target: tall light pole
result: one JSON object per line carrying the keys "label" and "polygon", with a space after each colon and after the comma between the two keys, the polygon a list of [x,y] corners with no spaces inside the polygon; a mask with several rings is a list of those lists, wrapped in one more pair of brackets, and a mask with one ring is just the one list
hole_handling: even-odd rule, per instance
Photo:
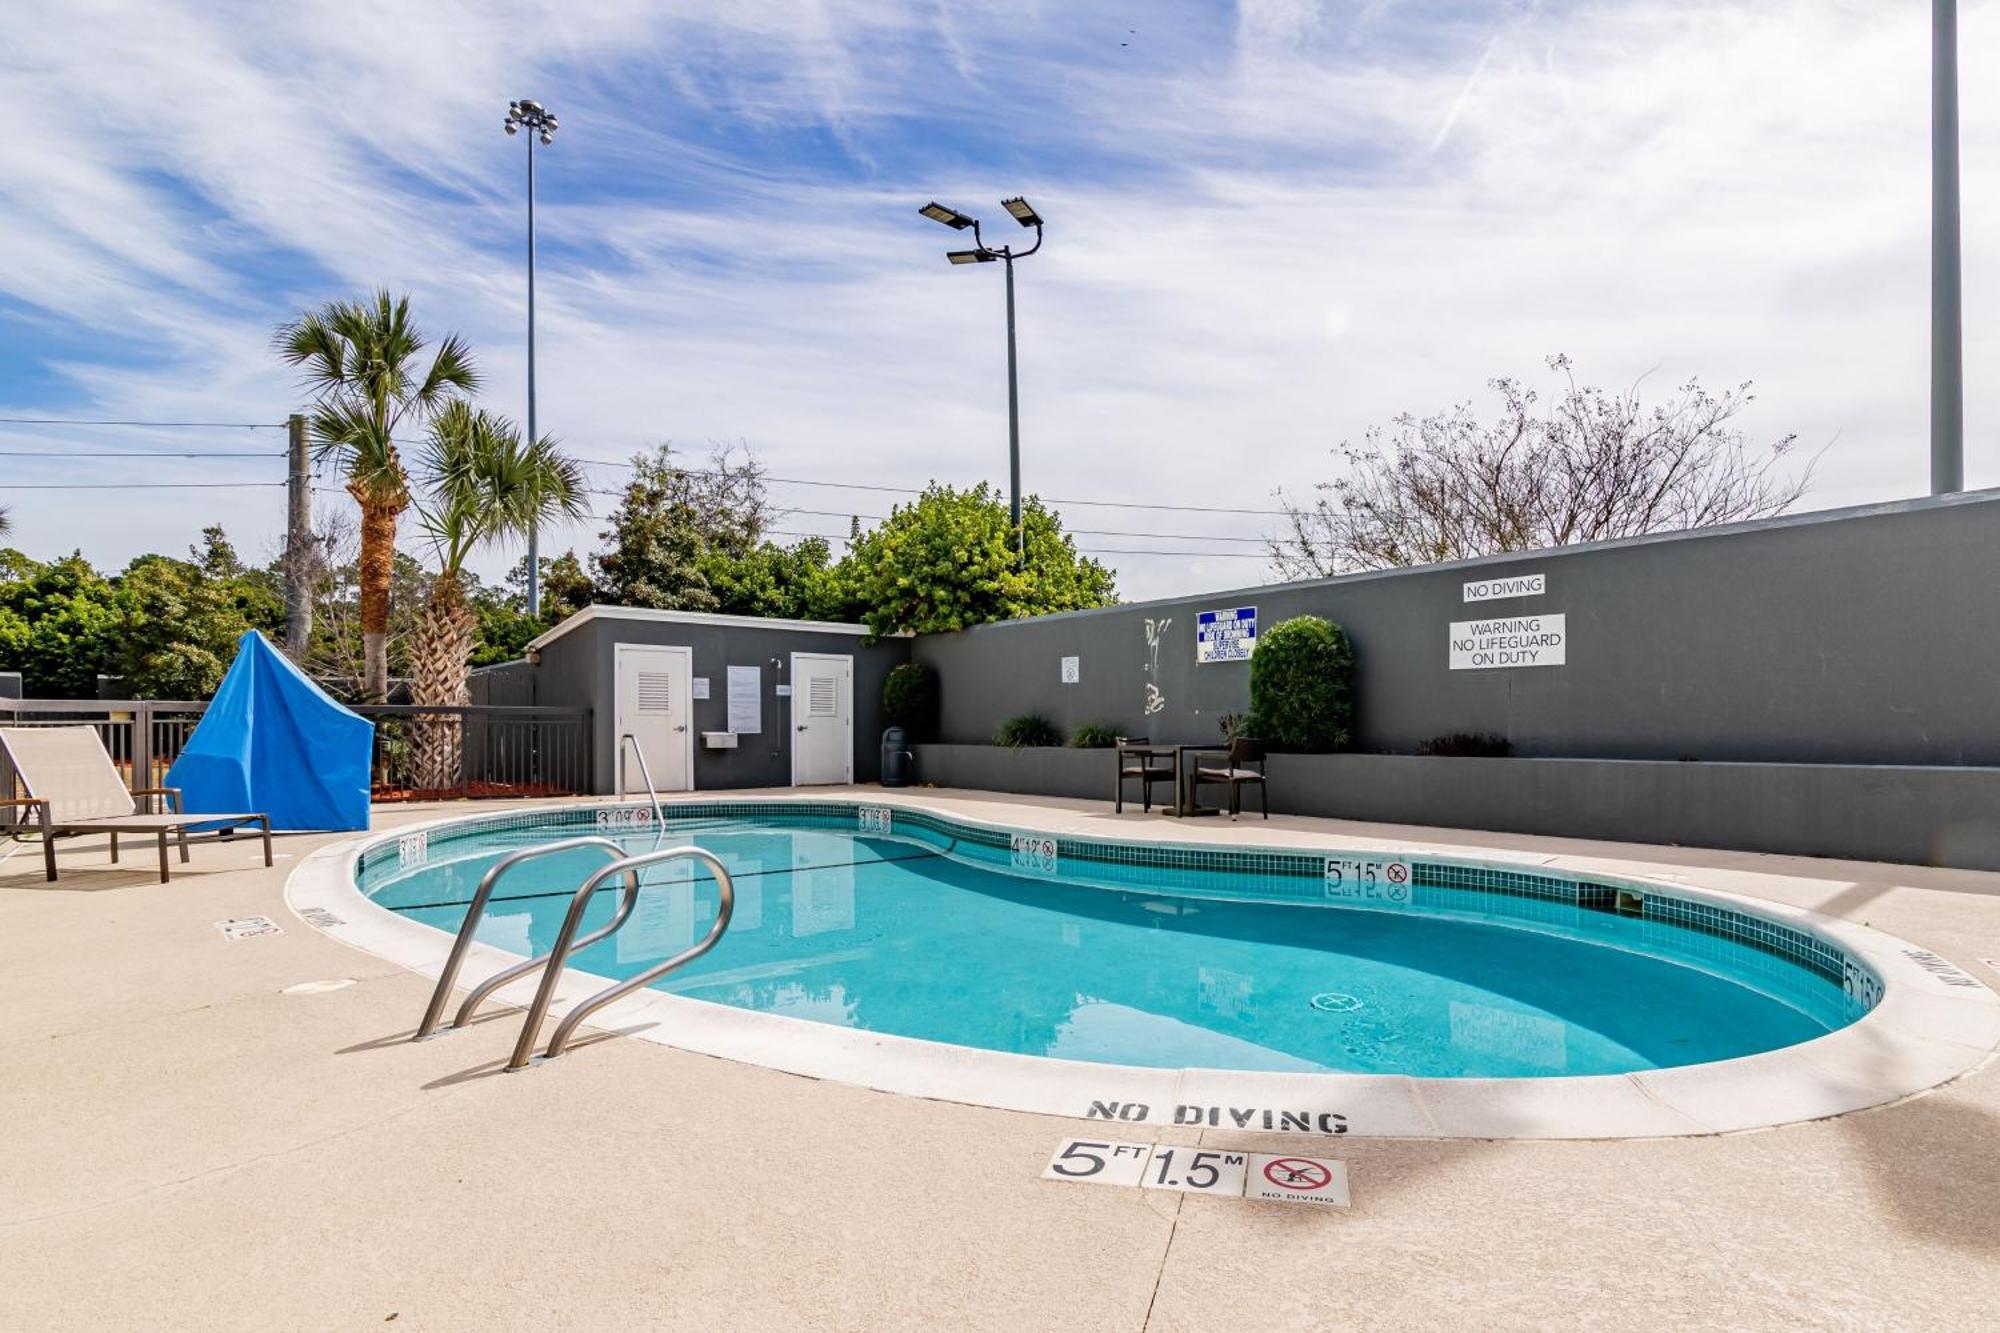
{"label": "tall light pole", "polygon": [[[558,127],[557,117],[533,100],[522,99],[510,102],[504,130],[511,137],[521,129],[527,129],[527,194],[528,216],[527,266],[528,288],[527,395],[527,436],[530,441],[538,439],[536,413],[535,367],[535,272],[536,256],[534,154],[537,138],[543,146],[549,145]],[[530,617],[538,617],[540,610],[538,530],[531,522],[527,544],[527,610]]]}
{"label": "tall light pole", "polygon": [[1963,392],[1957,70],[1957,0],[1933,0],[1932,157],[1932,279],[1931,494],[1954,492],[1963,489]]}
{"label": "tall light pole", "polygon": [[1038,251],[1043,241],[1043,220],[1021,196],[1002,200],[1002,207],[1023,227],[1035,230],[1034,244],[1018,252],[1010,246],[988,246],[982,239],[978,219],[933,201],[918,210],[925,216],[957,230],[971,229],[974,233],[975,249],[947,252],[948,261],[956,265],[1004,261],[1005,272],[1010,460],[1010,518],[1018,558],[1025,559],[1025,535],[1022,521],[1016,335],[1013,263]]}

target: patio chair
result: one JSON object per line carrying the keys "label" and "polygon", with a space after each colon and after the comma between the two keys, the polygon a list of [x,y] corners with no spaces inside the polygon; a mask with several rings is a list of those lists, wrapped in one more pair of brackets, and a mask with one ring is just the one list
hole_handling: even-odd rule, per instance
{"label": "patio chair", "polygon": [[1226,752],[1226,766],[1221,768],[1196,766],[1191,781],[1195,794],[1203,784],[1227,784],[1229,791],[1229,814],[1232,821],[1236,819],[1240,811],[1242,787],[1253,784],[1259,789],[1261,814],[1268,821],[1268,793],[1265,770],[1265,748],[1260,741],[1238,738],[1231,740]]}
{"label": "patio chair", "polygon": [[120,833],[151,834],[157,839],[161,883],[169,880],[168,838],[177,841],[181,862],[189,861],[189,829],[219,824],[213,838],[230,837],[238,826],[261,825],[265,866],[273,865],[269,816],[255,813],[182,813],[179,790],[169,788],[127,789],[94,726],[75,726],[0,728],[0,746],[27,794],[24,799],[0,798],[0,808],[30,808],[35,824],[12,821],[13,828],[38,827],[42,837],[47,880],[58,880],[54,837],[64,833],[108,833],[111,861],[118,862]]}
{"label": "patio chair", "polygon": [[[1128,781],[1137,780],[1141,784],[1143,809],[1150,814],[1150,793],[1154,784],[1163,783],[1171,786],[1176,778],[1170,757],[1149,746],[1145,737],[1119,737],[1116,742],[1118,769],[1114,806],[1115,813],[1122,813],[1125,788]],[[1169,759],[1165,766],[1155,763],[1157,759]]]}

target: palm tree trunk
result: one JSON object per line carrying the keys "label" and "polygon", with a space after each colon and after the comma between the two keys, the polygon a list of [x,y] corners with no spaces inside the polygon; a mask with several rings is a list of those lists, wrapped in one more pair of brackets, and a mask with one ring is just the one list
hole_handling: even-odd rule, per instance
{"label": "palm tree trunk", "polygon": [[[475,642],[477,618],[465,599],[463,582],[455,572],[444,572],[434,581],[411,647],[412,699],[417,706],[452,707],[469,704],[468,663]],[[458,715],[441,714],[414,718],[413,734],[414,786],[424,790],[458,789],[463,779],[463,723]]]}
{"label": "palm tree trunk", "polygon": [[362,511],[359,559],[360,613],[364,654],[362,702],[386,703],[389,689],[387,650],[391,590],[397,525],[400,507],[357,495]]}

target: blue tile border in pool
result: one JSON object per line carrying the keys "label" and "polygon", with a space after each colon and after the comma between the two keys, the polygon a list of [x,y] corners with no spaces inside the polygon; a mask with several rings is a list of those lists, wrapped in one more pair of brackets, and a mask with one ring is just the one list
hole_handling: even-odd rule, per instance
{"label": "blue tile border in pool", "polygon": [[[1870,968],[1827,939],[1771,919],[1646,884],[1610,884],[1595,878],[1410,857],[1414,901],[1420,906],[1466,909],[1460,894],[1479,894],[1478,910],[1533,922],[1539,914],[1532,904],[1634,916],[1646,922],[1732,941],[1807,971],[1846,992],[1856,1012],[1874,1007],[1882,985]],[[1057,866],[1087,864],[1098,869],[1085,876],[1057,874],[1058,879],[1132,891],[1347,906],[1328,899],[1324,889],[1330,852],[1262,851],[1124,842],[1054,835]],[[891,809],[892,835],[913,839],[973,862],[991,867],[1008,863],[1016,830],[975,824],[923,809],[861,801],[783,798],[755,800],[697,799],[668,804],[667,829],[699,820],[728,819],[769,826],[856,829],[863,809]],[[425,834],[424,857],[458,842],[501,831],[548,828],[588,832],[603,828],[603,811],[651,813],[626,801],[474,816]],[[357,868],[358,886],[364,891],[403,863],[402,839],[392,836],[362,851]],[[646,823],[619,823],[616,830],[630,832],[650,826]],[[1256,877],[1255,885],[1230,884],[1234,877]],[[1136,871],[1155,872],[1142,881]]]}

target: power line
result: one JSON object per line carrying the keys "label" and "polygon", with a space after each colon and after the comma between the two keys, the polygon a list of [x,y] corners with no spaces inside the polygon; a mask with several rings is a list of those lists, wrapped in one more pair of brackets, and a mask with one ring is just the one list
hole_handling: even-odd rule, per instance
{"label": "power line", "polygon": [[148,452],[128,451],[106,452],[34,451],[0,450],[0,457],[38,458],[43,457],[68,458],[112,458],[137,460],[156,459],[256,458],[283,458],[283,451],[182,451]]}
{"label": "power line", "polygon": [[[1065,525],[1063,532],[1072,535],[1180,539],[1263,545],[1269,540],[1264,537],[1242,537],[1203,533],[1193,534],[1176,534],[1153,531],[1099,530],[1069,527]],[[875,522],[887,521],[886,516],[842,511],[826,511],[782,506],[777,506],[783,513],[840,518],[853,518]]]}
{"label": "power line", "polygon": [[25,489],[82,490],[150,490],[161,489],[282,487],[288,485],[286,481],[270,482],[166,482],[144,483],[24,483],[0,482],[0,492]]}
{"label": "power line", "polygon": [[12,425],[62,426],[233,429],[263,430],[285,428],[285,423],[206,422],[99,419],[0,417],[0,424]]}
{"label": "power line", "polygon": [[[1049,504],[1251,516],[1288,517],[1288,511],[1225,507],[1176,505],[1053,497],[1041,497]],[[890,494],[921,495],[923,488],[766,475],[760,478],[764,483],[847,489]],[[670,465],[677,471],[693,476],[738,477],[744,473]],[[633,463],[605,459],[581,458],[576,461],[593,466],[632,469]]]}

